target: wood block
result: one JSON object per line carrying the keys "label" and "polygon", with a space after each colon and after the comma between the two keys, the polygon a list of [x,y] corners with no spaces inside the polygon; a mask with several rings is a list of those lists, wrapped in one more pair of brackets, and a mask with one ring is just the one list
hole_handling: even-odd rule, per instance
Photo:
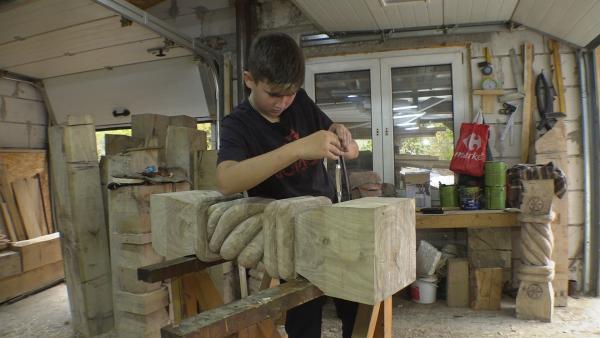
{"label": "wood block", "polygon": [[0,303],[26,293],[39,289],[64,278],[63,262],[56,262],[38,268],[36,269],[6,278],[0,280]]}
{"label": "wood block", "polygon": [[0,279],[6,278],[12,276],[19,274],[22,272],[21,264],[20,253],[15,251],[2,251],[0,254]]}
{"label": "wood block", "polygon": [[471,285],[471,308],[478,310],[499,310],[501,302],[502,282],[502,276],[503,272],[502,268],[477,268],[472,271],[470,283]]}
{"label": "wood block", "polygon": [[152,165],[158,167],[159,165],[159,148],[141,148],[137,149],[130,149],[126,152],[115,155],[106,156],[106,169],[108,180],[106,181],[110,182],[112,177],[125,177],[129,175],[133,175],[140,172],[143,172],[145,168]]}
{"label": "wood block", "polygon": [[217,184],[216,172],[217,162],[217,156],[218,152],[215,150],[202,150],[195,152],[193,158],[193,166],[195,171],[193,175],[194,189],[201,190],[217,190]]}
{"label": "wood block", "polygon": [[313,209],[297,215],[295,239],[296,251],[296,271],[320,289],[327,295],[371,305],[378,303],[412,283],[416,276],[415,208],[413,199],[368,197]]}
{"label": "wood block", "polygon": [[121,291],[115,291],[115,309],[118,311],[127,312],[135,314],[146,315],[150,314],[164,308],[169,305],[169,300],[167,288],[165,286],[153,291],[145,293],[133,293]]}
{"label": "wood block", "polygon": [[66,125],[70,126],[83,125],[90,124],[94,124],[94,120],[92,116],[90,115],[68,115],[67,117],[67,121]]}
{"label": "wood block", "polygon": [[111,275],[108,234],[107,234],[96,147],[95,128],[90,124],[71,126],[53,126],[48,128],[48,137],[51,155],[50,159],[53,187],[57,226],[61,233],[61,244],[74,329],[84,336],[93,336],[110,331],[113,326]]}
{"label": "wood block", "polygon": [[331,201],[326,197],[309,197],[305,199],[297,200],[292,200],[287,203],[282,204],[277,210],[276,219],[276,234],[277,256],[278,271],[281,278],[288,280],[296,277],[295,264],[294,234],[295,224],[297,215],[307,210],[321,206],[327,205],[331,205]]}
{"label": "wood block", "polygon": [[[114,320],[112,296],[112,289],[110,281],[110,275],[106,275],[93,280],[83,281],[79,280],[77,275],[71,272],[73,268],[66,265],[65,275],[73,325],[76,331],[85,336],[95,336],[111,330],[114,326]],[[66,261],[63,263],[67,264],[70,262]],[[81,306],[84,304],[89,304],[86,306]]]}
{"label": "wood block", "polygon": [[193,155],[198,151],[205,150],[207,146],[206,139],[206,133],[199,130],[185,127],[169,126],[167,130],[165,145],[166,166],[169,168],[182,168],[188,179],[189,179],[193,182],[192,177],[194,173],[193,164]]}
{"label": "wood block", "polygon": [[159,332],[162,327],[167,325],[169,321],[168,313],[165,309],[161,309],[147,315],[141,315],[125,312],[116,313],[119,318],[117,326],[117,330],[120,336],[140,335],[142,337]]}
{"label": "wood block", "polygon": [[119,242],[117,243],[128,244],[145,244],[152,243],[152,234],[150,233],[134,234],[125,234],[113,233],[113,238],[114,238]]}
{"label": "wood block", "polygon": [[202,220],[206,220],[206,218],[199,214],[201,206],[214,203],[225,199],[218,191],[211,191],[203,190],[201,191],[189,191],[170,193],[156,194],[151,196],[150,201],[150,214],[152,229],[153,246],[159,254],[169,259],[190,255],[196,253],[196,244],[200,237],[199,230],[204,228],[204,239],[206,236],[206,225],[203,226],[198,223]]}
{"label": "wood block", "polygon": [[450,307],[469,307],[469,263],[467,259],[461,258],[452,258],[448,260],[447,283],[447,305]]}
{"label": "wood block", "polygon": [[144,244],[140,245],[132,244],[121,244],[119,252],[120,253],[119,257],[116,257],[119,266],[131,269],[136,269],[143,266],[154,264],[158,263],[164,260],[164,257],[160,255],[153,249],[151,244]]}
{"label": "wood block", "polygon": [[109,191],[108,195],[109,205],[109,218],[110,228],[112,232],[119,233],[138,234],[151,232],[150,211],[150,196],[154,194],[160,194],[172,191],[172,184],[161,184],[159,185],[125,186],[118,189]]}
{"label": "wood block", "polygon": [[164,148],[167,130],[169,123],[169,117],[155,114],[137,114],[132,116],[131,120],[132,128],[132,137],[139,139],[144,140],[144,147],[155,146],[160,148]]}
{"label": "wood block", "polygon": [[47,235],[41,236],[34,239],[16,242],[12,243],[12,249],[20,253],[22,265],[22,271],[29,271],[45,265],[59,261],[62,261],[62,256],[60,238],[59,232]]}
{"label": "wood block", "polygon": [[116,287],[123,291],[133,293],[147,293],[159,289],[161,286],[161,282],[152,283],[148,283],[138,280],[137,275],[137,269],[133,269],[118,267],[112,272],[116,275],[117,283]]}
{"label": "wood block", "polygon": [[193,129],[197,129],[197,123],[196,118],[190,116],[182,115],[179,115],[175,116],[170,116],[169,119],[169,126],[172,126],[185,127]]}
{"label": "wood block", "polygon": [[126,151],[131,148],[139,148],[143,146],[143,140],[137,139],[127,135],[105,134],[105,155],[115,155]]}

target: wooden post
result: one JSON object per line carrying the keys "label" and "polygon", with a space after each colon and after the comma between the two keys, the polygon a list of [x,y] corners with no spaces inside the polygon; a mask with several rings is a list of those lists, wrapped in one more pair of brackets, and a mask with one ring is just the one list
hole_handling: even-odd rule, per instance
{"label": "wooden post", "polygon": [[554,276],[554,263],[551,259],[553,246],[553,237],[550,225],[554,217],[552,210],[552,202],[554,195],[554,182],[551,178],[543,180],[529,180],[523,181],[524,190],[521,208],[522,213],[519,217],[522,224],[521,236],[522,258],[523,263],[519,272],[520,285],[516,302],[516,314],[519,319],[533,319],[551,322],[553,313],[554,301],[554,291],[551,283]]}
{"label": "wooden post", "polygon": [[523,50],[524,66],[524,93],[525,95],[523,103],[523,111],[521,141],[521,163],[528,163],[530,145],[534,134],[532,131],[535,120],[532,115],[533,114],[534,90],[533,68],[534,52],[534,48],[532,43],[525,43]]}

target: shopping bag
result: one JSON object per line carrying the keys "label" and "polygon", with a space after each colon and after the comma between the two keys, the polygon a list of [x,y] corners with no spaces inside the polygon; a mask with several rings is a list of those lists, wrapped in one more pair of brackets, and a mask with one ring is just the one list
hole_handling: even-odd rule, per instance
{"label": "shopping bag", "polygon": [[472,123],[462,123],[459,136],[450,165],[450,170],[457,173],[480,177],[484,175],[484,166],[486,159],[486,153],[489,136],[489,126],[483,123],[483,118],[480,112]]}

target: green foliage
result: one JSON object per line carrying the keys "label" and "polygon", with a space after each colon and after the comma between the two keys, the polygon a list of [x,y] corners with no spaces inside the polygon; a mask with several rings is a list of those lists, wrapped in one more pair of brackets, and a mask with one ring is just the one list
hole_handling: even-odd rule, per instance
{"label": "green foliage", "polygon": [[418,137],[402,138],[399,150],[399,154],[426,155],[435,156],[439,158],[439,160],[451,160],[454,148],[453,130],[447,129],[444,131],[438,131],[434,137]]}

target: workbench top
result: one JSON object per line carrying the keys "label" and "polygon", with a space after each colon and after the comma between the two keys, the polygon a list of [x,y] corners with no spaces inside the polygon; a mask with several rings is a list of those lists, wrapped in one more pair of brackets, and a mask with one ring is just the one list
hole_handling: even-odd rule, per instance
{"label": "workbench top", "polygon": [[519,223],[517,219],[519,213],[500,210],[475,210],[471,211],[465,210],[458,210],[454,211],[445,211],[444,214],[428,214],[416,213],[416,229],[423,229],[468,228],[487,228],[510,227],[518,227]]}

